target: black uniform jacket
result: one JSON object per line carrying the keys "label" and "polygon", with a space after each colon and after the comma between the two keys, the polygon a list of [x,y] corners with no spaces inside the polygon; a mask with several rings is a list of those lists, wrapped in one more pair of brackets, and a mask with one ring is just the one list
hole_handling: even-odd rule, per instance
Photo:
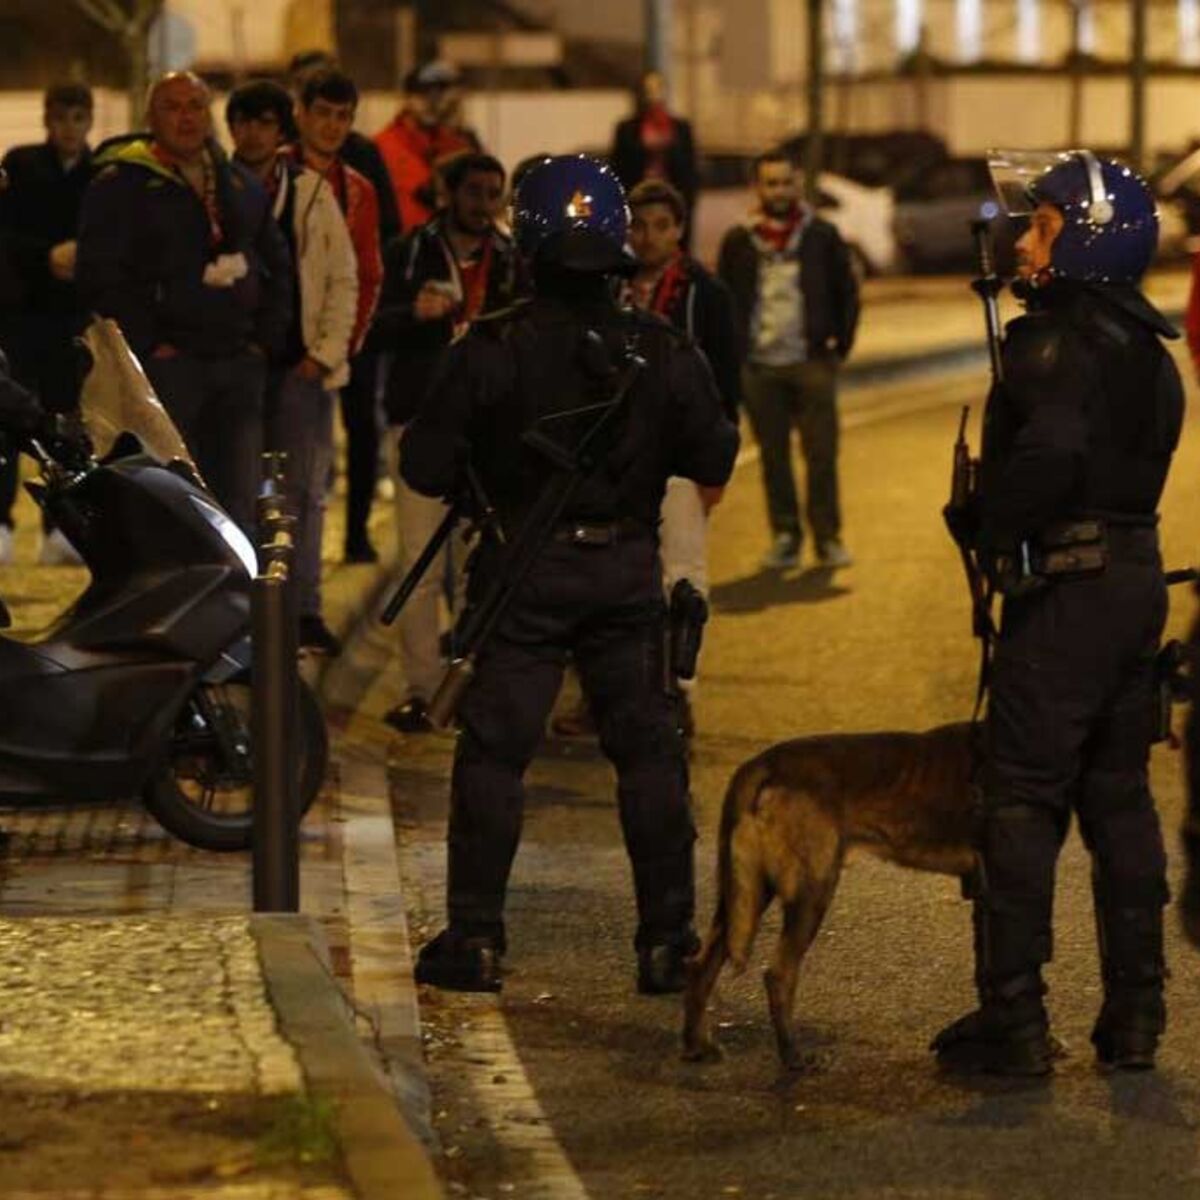
{"label": "black uniform jacket", "polygon": [[1004,381],[991,395],[985,420],[981,491],[981,543],[1002,550],[1037,534],[1050,522],[1096,516],[1137,524],[1152,524],[1181,427],[1185,399],[1178,371],[1160,339],[1179,335],[1133,286],[1081,284],[1061,280],[1029,291],[1026,315],[1008,324],[1002,356]]}
{"label": "black uniform jacket", "polygon": [[563,518],[578,521],[636,521],[655,529],[668,476],[683,476],[710,487],[724,485],[732,471],[738,446],[738,431],[725,415],[709,365],[689,341],[657,317],[618,308],[608,302],[573,304],[541,297],[476,325],[452,346],[402,443],[401,474],[416,491],[442,497],[454,491],[469,460],[502,519],[518,520],[540,493],[552,468],[542,454],[523,443],[521,434],[542,417],[610,399],[614,386],[587,369],[586,331],[598,331],[616,363],[630,344],[647,360],[614,430],[614,444],[578,492]]}

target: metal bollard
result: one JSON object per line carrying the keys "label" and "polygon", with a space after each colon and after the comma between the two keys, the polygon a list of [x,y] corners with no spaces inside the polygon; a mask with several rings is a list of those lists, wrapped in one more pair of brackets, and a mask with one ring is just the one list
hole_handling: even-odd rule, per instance
{"label": "metal bollard", "polygon": [[298,701],[297,645],[298,628],[293,567],[293,518],[287,513],[283,487],[284,455],[264,455],[264,486],[259,498],[260,568],[252,592],[253,682],[252,693],[252,742],[254,750],[253,869],[253,901],[255,911],[299,911],[299,809],[296,768]]}

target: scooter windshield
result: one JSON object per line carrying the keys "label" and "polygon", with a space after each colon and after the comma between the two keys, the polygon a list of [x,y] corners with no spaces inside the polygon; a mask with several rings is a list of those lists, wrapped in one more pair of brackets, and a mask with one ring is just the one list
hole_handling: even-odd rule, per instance
{"label": "scooter windshield", "polygon": [[81,337],[91,356],[92,364],[80,391],[80,409],[85,426],[98,458],[106,456],[121,435],[127,433],[135,436],[147,454],[165,465],[173,461],[182,461],[200,478],[199,473],[180,434],[157,397],[140,363],[129,347],[116,323],[110,319],[94,318]]}

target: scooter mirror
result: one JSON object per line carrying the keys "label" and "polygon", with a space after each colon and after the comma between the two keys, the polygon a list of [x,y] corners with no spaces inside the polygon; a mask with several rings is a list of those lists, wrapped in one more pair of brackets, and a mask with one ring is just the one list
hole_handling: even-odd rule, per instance
{"label": "scooter mirror", "polygon": [[6,629],[12,626],[12,620],[10,612],[3,600],[0,600],[0,629]]}

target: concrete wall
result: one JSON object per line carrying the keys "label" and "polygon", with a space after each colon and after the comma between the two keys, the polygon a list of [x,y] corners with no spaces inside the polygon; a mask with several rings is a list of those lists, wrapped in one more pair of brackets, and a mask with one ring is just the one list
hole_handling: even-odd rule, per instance
{"label": "concrete wall", "polygon": [[[505,92],[469,95],[466,104],[466,118],[488,149],[510,168],[526,157],[542,152],[563,153],[584,149],[607,150],[615,122],[628,113],[631,104],[628,93],[618,90],[579,91],[559,92]],[[393,118],[398,100],[394,93],[373,92],[365,94],[360,104],[357,127],[372,135]]]}
{"label": "concrete wall", "polygon": [[[488,148],[510,168],[526,157],[540,152],[561,153],[583,150],[607,150],[614,123],[629,111],[629,95],[622,91],[577,91],[548,93],[501,93],[471,96],[466,105],[466,116]],[[41,92],[0,92],[0,152],[12,145],[43,139]],[[128,131],[127,106],[123,93],[100,89],[96,94],[96,118],[92,139],[94,145],[107,137]],[[393,118],[399,98],[392,92],[368,92],[362,97],[356,127],[371,136]],[[213,104],[214,128],[223,144],[228,142],[224,122],[225,94],[216,95]]]}

